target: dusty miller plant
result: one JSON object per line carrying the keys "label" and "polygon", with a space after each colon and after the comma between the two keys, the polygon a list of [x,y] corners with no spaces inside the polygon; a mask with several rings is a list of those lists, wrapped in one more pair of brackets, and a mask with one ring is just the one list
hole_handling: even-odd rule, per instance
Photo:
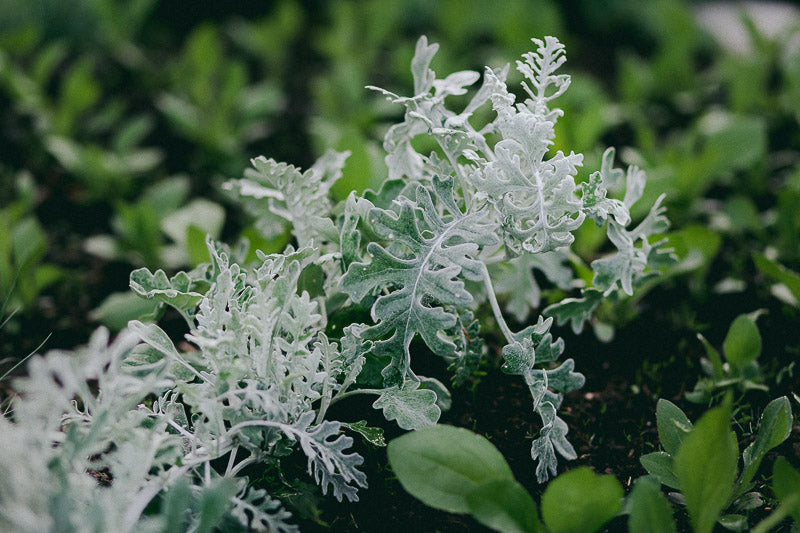
{"label": "dusty miller plant", "polygon": [[[554,319],[580,330],[602,299],[630,293],[669,255],[649,237],[667,228],[659,199],[642,221],[632,227],[629,208],[641,197],[645,176],[638,168],[614,169],[612,149],[605,152],[601,168],[580,185],[574,182],[583,156],[550,151],[560,110],[550,105],[569,85],[569,76],[555,73],[565,60],[563,47],[554,37],[534,41],[537,49],[517,62],[525,97],[519,104],[504,83],[509,69],[486,70],[481,87],[459,113],[447,108],[447,97],[462,94],[481,77],[477,72],[460,72],[438,80],[429,66],[437,48],[422,37],[413,60],[414,96],[404,98],[380,89],[390,100],[405,107],[405,119],[387,132],[384,144],[390,176],[380,191],[351,196],[335,207],[327,193],[339,176],[348,154],[329,152],[307,171],[260,156],[242,179],[229,181],[224,188],[252,214],[261,230],[271,235],[288,225],[295,246],[246,264],[244,251],[208,240],[210,263],[169,277],[162,271],[137,270],[130,275],[133,292],[177,310],[190,330],[178,347],[158,325],[135,321],[111,343],[107,330],[97,331],[86,348],[34,358],[27,377],[16,382],[18,396],[0,422],[0,529],[87,531],[206,530],[224,524],[274,531],[296,531],[282,502],[247,477],[259,468],[278,467],[292,453],[304,454],[313,481],[339,499],[357,500],[357,488],[367,486],[359,455],[349,450],[357,433],[375,443],[380,433],[358,421],[329,420],[329,406],[356,394],[376,395],[373,406],[406,430],[434,425],[451,400],[445,384],[413,372],[412,361],[430,351],[450,363],[455,386],[468,379],[487,352],[480,329],[502,339],[503,371],[524,378],[542,426],[531,447],[539,482],[557,473],[557,455],[575,458],[564,421],[556,414],[565,394],[584,385],[572,359],[558,363],[565,344],[549,332]],[[593,262],[594,277],[590,286],[582,286],[573,270],[572,235],[588,219],[605,227],[616,252]],[[534,268],[561,289],[581,288],[581,294],[546,308],[535,322],[516,333],[507,325],[500,302],[520,322],[539,306],[539,290],[531,273]],[[421,154],[411,141],[429,135],[439,148]],[[492,106],[494,120],[478,125],[473,113],[484,105]],[[339,324],[332,315],[369,317],[369,323]],[[478,323],[476,310],[487,304],[495,323]],[[622,200],[608,195],[624,185]]]}

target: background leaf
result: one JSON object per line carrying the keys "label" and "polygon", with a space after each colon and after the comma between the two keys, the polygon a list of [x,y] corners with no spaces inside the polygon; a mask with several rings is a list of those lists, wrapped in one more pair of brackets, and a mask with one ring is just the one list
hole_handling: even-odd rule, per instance
{"label": "background leaf", "polygon": [[662,446],[668,454],[674,456],[677,452],[681,443],[693,426],[683,411],[671,402],[662,398],[658,401],[656,410],[658,434]]}
{"label": "background leaf", "polygon": [[739,315],[731,325],[724,342],[723,349],[726,358],[731,365],[739,369],[743,369],[757,358],[761,351],[762,341],[758,328],[753,320],[746,315]]}
{"label": "background leaf", "polygon": [[406,434],[390,442],[387,450],[389,462],[404,489],[427,505],[450,512],[465,513],[471,510],[467,497],[469,493],[483,483],[498,480],[514,481],[513,474],[501,453],[486,439],[465,429],[444,425],[438,425]]}

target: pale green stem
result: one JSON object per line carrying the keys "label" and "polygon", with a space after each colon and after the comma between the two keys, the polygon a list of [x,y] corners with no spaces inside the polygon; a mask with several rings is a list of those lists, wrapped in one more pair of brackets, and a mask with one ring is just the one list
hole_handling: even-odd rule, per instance
{"label": "pale green stem", "polygon": [[226,471],[225,477],[229,476],[235,464],[235,461],[239,446],[234,446],[230,453],[229,459]]}
{"label": "pale green stem", "polygon": [[0,377],[0,382],[4,379],[10,374],[17,368],[28,360],[32,356],[40,350],[50,338],[52,334],[51,332],[37,347],[26,356],[19,361],[14,365]]}
{"label": "pale green stem", "polygon": [[257,461],[257,458],[251,456],[243,460],[234,467],[229,473],[229,477],[233,477],[237,476],[240,471],[249,465]]}
{"label": "pale green stem", "polygon": [[355,389],[339,394],[331,399],[330,405],[334,404],[334,403],[347,397],[359,394],[367,394],[380,395],[385,391],[381,389]]}
{"label": "pale green stem", "polygon": [[487,295],[495,318],[506,340],[509,344],[515,342],[514,335],[508,326],[504,318],[495,294],[490,276],[488,270],[484,264],[483,269],[483,280],[487,290]]}

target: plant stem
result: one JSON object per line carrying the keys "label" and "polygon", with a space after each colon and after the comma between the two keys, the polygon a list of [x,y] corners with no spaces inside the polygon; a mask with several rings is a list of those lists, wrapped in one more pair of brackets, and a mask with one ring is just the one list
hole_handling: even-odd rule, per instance
{"label": "plant stem", "polygon": [[508,343],[512,343],[515,342],[514,335],[508,326],[504,318],[495,294],[490,276],[488,270],[484,264],[483,269],[483,277],[484,285],[486,286],[488,298],[496,321]]}
{"label": "plant stem", "polygon": [[353,389],[339,394],[331,399],[330,406],[338,401],[347,397],[359,394],[369,394],[380,395],[385,391],[382,389]]}
{"label": "plant stem", "polygon": [[24,363],[32,356],[41,349],[44,345],[49,339],[53,333],[50,333],[38,346],[27,355],[19,361],[1,376],[0,377],[0,382],[4,379],[12,372],[18,367]]}

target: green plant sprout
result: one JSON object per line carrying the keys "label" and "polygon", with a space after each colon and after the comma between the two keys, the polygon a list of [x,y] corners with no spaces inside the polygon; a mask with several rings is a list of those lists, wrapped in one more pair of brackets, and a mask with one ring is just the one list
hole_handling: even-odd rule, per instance
{"label": "green plant sprout", "polygon": [[701,359],[701,365],[704,372],[708,377],[700,379],[692,391],[686,393],[686,398],[695,403],[708,403],[714,393],[734,386],[741,391],[754,390],[768,391],[756,361],[761,351],[762,339],[755,321],[759,311],[748,315],[740,315],[732,323],[725,338],[723,345],[724,362],[718,351],[699,332],[697,336],[705,348],[707,357]]}

